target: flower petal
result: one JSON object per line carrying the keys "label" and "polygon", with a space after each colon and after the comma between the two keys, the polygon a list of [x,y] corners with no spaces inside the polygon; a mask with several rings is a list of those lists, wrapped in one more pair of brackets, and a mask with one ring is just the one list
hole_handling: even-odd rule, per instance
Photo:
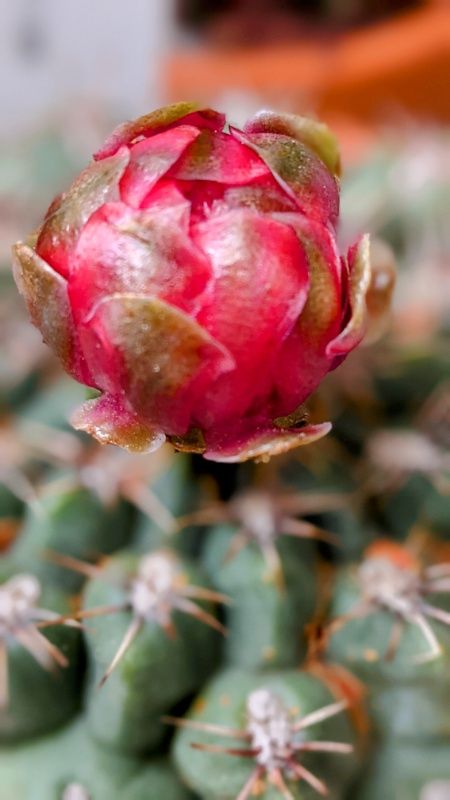
{"label": "flower petal", "polygon": [[293,138],[306,145],[318,155],[332,174],[339,176],[341,169],[340,154],[338,141],[328,126],[312,118],[298,115],[267,110],[262,110],[254,115],[244,126],[245,134],[267,133],[281,134]]}
{"label": "flower petal", "polygon": [[351,314],[349,321],[339,335],[330,342],[327,348],[327,356],[332,357],[344,356],[357,346],[364,336],[367,318],[366,297],[371,281],[370,250],[370,241],[368,235],[364,235],[349,251],[348,255],[349,273],[349,299]]}
{"label": "flower petal", "polygon": [[332,367],[332,358],[328,356],[326,348],[331,339],[337,335],[342,325],[342,289],[341,264],[334,237],[327,227],[307,219],[299,214],[280,214],[275,217],[290,224],[295,231],[306,253],[308,261],[311,283],[306,303],[294,329],[284,343],[277,359],[275,382],[278,390],[279,404],[277,410],[279,415],[285,414],[302,403],[317,387],[322,379]]}
{"label": "flower petal", "polygon": [[62,195],[53,202],[48,211],[38,238],[36,249],[37,253],[66,278],[69,270],[68,255],[73,251],[82,228],[93,213],[105,203],[119,199],[119,183],[129,160],[129,152],[125,147],[115,155],[99,163],[92,163],[79,175],[67,192]]}
{"label": "flower petal", "polygon": [[198,316],[199,322],[207,328],[213,336],[226,345],[239,360],[255,361],[257,352],[284,338],[292,328],[306,301],[309,285],[308,265],[298,238],[290,226],[247,209],[234,209],[221,214],[214,215],[194,228],[191,235],[198,246],[208,255],[214,274],[214,282],[206,301]]}
{"label": "flower petal", "polygon": [[337,182],[325,165],[312,150],[301,142],[285,135],[268,133],[244,134],[232,128],[232,133],[239,141],[252,147],[268,165],[279,184],[296,203],[302,213],[314,220],[335,225],[339,215],[339,194]]}
{"label": "flower petal", "polygon": [[194,241],[208,256],[215,276],[209,291],[205,293],[205,302],[197,317],[198,321],[234,355],[237,367],[234,372],[221,378],[206,396],[199,410],[198,424],[203,427],[213,414],[219,419],[246,410],[255,397],[266,391],[271,379],[272,363],[276,361],[279,348],[294,326],[306,300],[309,284],[308,267],[304,251],[291,227],[246,209],[235,209],[219,215],[214,215],[194,228],[192,234]]}
{"label": "flower petal", "polygon": [[286,193],[275,179],[271,173],[256,180],[249,184],[238,186],[230,186],[225,188],[223,198],[226,205],[230,208],[237,208],[242,207],[252,209],[267,214],[278,212],[297,212],[297,203]]}
{"label": "flower petal", "polygon": [[273,429],[263,433],[256,433],[254,437],[244,443],[232,446],[228,445],[220,449],[208,448],[204,455],[206,459],[224,463],[238,463],[253,460],[259,462],[268,462],[271,457],[285,453],[292,449],[312,443],[326,436],[332,428],[331,423],[325,422],[313,425],[309,425],[297,430],[285,430]]}
{"label": "flower petal", "polygon": [[391,248],[385,241],[378,239],[371,239],[370,248],[371,276],[370,284],[366,296],[366,301],[368,320],[367,330],[364,339],[364,345],[376,342],[385,332],[388,325],[392,297],[396,282],[397,271],[395,255]]}
{"label": "flower petal", "polygon": [[165,435],[161,432],[155,432],[123,404],[121,397],[106,395],[86,402],[74,412],[71,418],[71,423],[76,430],[84,431],[94,437],[102,444],[110,444],[118,446],[134,453],[152,452],[159,448],[165,441]]}
{"label": "flower petal", "polygon": [[197,298],[204,290],[211,276],[211,267],[207,259],[177,224],[180,214],[185,213],[182,205],[174,205],[161,210],[159,206],[142,211],[135,211],[120,203],[106,204],[93,215],[81,233],[75,253],[69,287],[69,293],[75,319],[80,322],[84,320],[97,302],[107,295],[119,292],[130,292],[157,295],[162,299],[185,310],[194,311],[197,307]]}
{"label": "flower petal", "polygon": [[150,136],[157,132],[178,124],[191,124],[201,129],[206,128],[214,130],[221,130],[225,123],[225,116],[213,110],[204,108],[193,102],[181,102],[160,108],[136,119],[119,125],[108,138],[102,147],[93,155],[96,161],[112,155],[123,145],[129,145],[141,138]]}
{"label": "flower petal", "polygon": [[189,316],[159,299],[128,293],[107,297],[98,304],[91,318],[86,324],[83,348],[94,372],[102,375],[103,387],[109,394],[124,392],[133,410],[145,421],[170,435],[184,435],[189,425],[191,409],[198,395],[203,393],[206,384],[235,365],[229,353]]}
{"label": "flower petal", "polygon": [[144,199],[141,205],[141,210],[151,209],[153,213],[160,218],[170,220],[171,225],[175,225],[188,235],[191,212],[191,204],[189,199],[179,190],[177,182],[173,180],[162,178]]}
{"label": "flower petal", "polygon": [[214,132],[204,129],[188,148],[170,172],[176,179],[190,181],[194,180],[211,181],[234,185],[245,184],[270,173],[264,161],[250,148],[242,144],[228,133]]}
{"label": "flower petal", "polygon": [[75,365],[75,354],[74,335],[70,305],[68,298],[66,281],[28,246],[22,243],[18,243],[13,247],[14,276],[19,290],[25,300],[30,317],[33,323],[41,332],[44,342],[49,345],[61,361],[66,370],[78,377],[79,373]]}
{"label": "flower petal", "polygon": [[175,128],[170,129],[139,142],[132,147],[130,162],[122,178],[120,187],[122,200],[134,208],[139,208],[146,196],[159,180],[177,161],[186,149],[201,133],[196,127],[185,125],[180,125]]}

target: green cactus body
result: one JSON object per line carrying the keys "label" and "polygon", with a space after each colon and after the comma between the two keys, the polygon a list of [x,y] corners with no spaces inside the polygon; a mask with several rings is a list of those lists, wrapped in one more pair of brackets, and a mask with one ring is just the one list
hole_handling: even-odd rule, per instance
{"label": "green cactus body", "polygon": [[[190,512],[195,508],[198,497],[198,491],[196,486],[189,483],[189,458],[182,454],[177,454],[172,460],[167,470],[163,471],[150,486],[151,490],[162,505],[174,518]],[[134,548],[139,552],[143,553],[156,548],[169,546],[181,553],[188,555],[192,554],[197,548],[198,536],[196,530],[190,527],[168,538],[168,532],[159,525],[155,519],[150,519],[148,515],[140,513],[136,521],[133,539]]]}
{"label": "green cactus body", "polygon": [[[337,144],[322,124],[269,111],[255,116],[240,133],[213,110],[182,102],[120,126],[70,188],[52,202],[40,228],[14,247],[16,288],[10,268],[8,231],[25,230],[38,220],[42,199],[65,187],[98,120],[89,111],[26,137],[3,148],[0,163],[0,800],[314,800],[328,794],[329,800],[450,800],[450,362],[447,275],[450,229],[449,130],[444,126],[412,126],[377,134],[373,154],[358,146],[353,174],[342,182],[343,241],[370,230],[340,261],[334,236],[340,183]],[[271,3],[280,6],[406,6],[414,3],[327,0],[323,3]],[[26,16],[18,32],[27,45],[37,21]],[[389,562],[386,574],[364,570],[370,560]],[[396,261],[399,282],[392,314],[388,314]],[[364,744],[352,755],[346,746],[356,730]],[[191,2],[191,7],[237,5]],[[323,162],[317,175],[310,159]]]}
{"label": "green cactus body", "polygon": [[0,521],[5,518],[19,518],[23,510],[23,504],[7,487],[0,483]]}
{"label": "green cactus body", "polygon": [[[404,540],[417,520],[422,518],[432,521],[434,517],[438,517],[439,510],[442,506],[438,494],[427,477],[419,474],[414,474],[408,478],[402,486],[396,491],[388,494],[384,499],[381,510],[387,529],[400,540]],[[450,515],[448,511],[448,498],[447,500],[447,524],[450,520]]]}
{"label": "green cactus body", "polygon": [[193,800],[193,796],[181,783],[177,777],[174,769],[166,759],[152,761],[140,770],[138,775],[126,788],[121,796],[120,800]]}
{"label": "green cactus body", "polygon": [[[443,655],[425,663],[418,663],[416,659],[427,651],[427,644],[419,627],[406,623],[395,653],[386,658],[395,617],[391,612],[381,610],[358,619],[350,620],[332,635],[329,641],[328,652],[330,660],[342,663],[365,682],[369,688],[370,708],[374,725],[379,734],[418,740],[422,738],[450,735],[450,720],[446,701],[450,686],[449,676],[450,632],[448,627],[430,621],[443,649]],[[332,619],[351,612],[360,600],[360,592],[354,568],[341,569],[337,580],[331,610]]]}
{"label": "green cactus body", "polygon": [[277,543],[281,570],[280,574],[275,574],[266,561],[257,545],[251,542],[234,556],[229,559],[230,547],[235,531],[231,526],[219,526],[209,531],[203,553],[203,563],[213,583],[218,589],[231,597],[234,603],[226,609],[226,623],[228,634],[224,645],[226,662],[231,665],[250,669],[263,668],[293,667],[299,663],[305,652],[304,626],[309,620],[314,609],[315,586],[314,570],[310,543],[295,541],[280,537]]}
{"label": "green cactus body", "polygon": [[[51,734],[33,741],[11,747],[0,753],[0,800],[62,800],[65,789],[72,784],[82,786],[90,800],[137,800],[144,796],[139,793],[139,777],[142,772],[151,784],[153,774],[156,779],[156,785],[161,792],[158,798],[170,800],[183,800],[187,796],[177,784],[169,769],[158,762],[155,768],[150,764],[144,768],[142,762],[134,758],[110,751],[96,744],[90,737],[86,721],[80,717],[70,725]],[[147,794],[146,800],[156,799],[157,795]]]}
{"label": "green cactus body", "polygon": [[95,560],[99,555],[110,553],[124,545],[129,538],[130,511],[126,503],[116,502],[112,508],[105,508],[100,499],[87,489],[75,485],[73,489],[61,490],[49,488],[42,494],[39,508],[28,508],[21,531],[8,555],[10,562],[21,571],[30,569],[46,583],[61,587],[70,592],[78,592],[83,582],[83,577],[53,562],[49,551],[89,561]]}
{"label": "green cactus body", "polygon": [[450,774],[449,741],[408,743],[388,741],[375,752],[373,760],[364,777],[350,793],[349,800],[388,800],[447,800],[450,796]]}
{"label": "green cactus body", "polygon": [[[8,685],[6,702],[4,708],[0,709],[0,744],[7,744],[50,731],[68,720],[77,710],[81,701],[80,697],[84,660],[80,632],[72,627],[57,625],[42,629],[41,633],[51,644],[56,646],[68,662],[68,666],[58,667],[55,662],[54,669],[44,669],[20,642],[10,636],[5,640],[7,653],[8,673]],[[58,614],[66,614],[69,610],[68,598],[59,590],[50,586],[44,586],[39,601],[39,607]]]}
{"label": "green cactus body", "polygon": [[[133,620],[132,612],[126,611],[99,617],[89,624],[86,636],[91,668],[91,685],[88,694],[88,711],[89,723],[94,736],[100,741],[128,752],[138,753],[152,749],[161,741],[166,731],[159,718],[173,705],[197,689],[211,672],[218,660],[219,634],[188,614],[175,610],[171,616],[172,632],[165,630],[156,621],[146,621],[122,660],[101,689],[97,685],[114,656]],[[127,603],[123,581],[134,574],[139,560],[137,556],[124,554],[113,557],[107,564],[100,578],[89,581],[85,588],[84,605],[86,610],[106,605],[123,605]],[[187,582],[204,587],[204,579],[198,568],[176,558],[176,562]],[[211,613],[211,605],[202,604],[203,608]]]}
{"label": "green cactus body", "polygon": [[[306,715],[333,702],[333,697],[321,682],[309,675],[298,671],[285,671],[261,674],[232,669],[218,674],[196,701],[187,718],[195,723],[211,723],[233,729],[244,730],[248,716],[248,699],[252,693],[262,688],[273,693],[287,710],[291,719]],[[246,783],[255,767],[255,759],[226,753],[208,752],[201,749],[201,745],[240,748],[251,747],[249,743],[240,739],[211,733],[187,727],[181,729],[176,735],[173,752],[177,768],[188,786],[205,800],[235,800]],[[330,798],[340,798],[355,773],[355,756],[327,753],[302,755],[300,762],[327,784]],[[353,734],[351,726],[345,714],[340,714],[307,728],[306,737],[316,740],[324,739],[339,742],[353,742]],[[286,777],[286,782],[295,800],[309,800],[318,795],[303,781],[297,782]],[[258,797],[262,800],[279,800],[280,792],[265,779],[257,785]]]}
{"label": "green cactus body", "polygon": [[347,508],[342,510],[328,512],[323,515],[322,519],[322,523],[325,528],[333,532],[337,536],[339,544],[335,557],[341,563],[347,563],[359,559],[369,540],[369,534],[362,519],[351,508]]}

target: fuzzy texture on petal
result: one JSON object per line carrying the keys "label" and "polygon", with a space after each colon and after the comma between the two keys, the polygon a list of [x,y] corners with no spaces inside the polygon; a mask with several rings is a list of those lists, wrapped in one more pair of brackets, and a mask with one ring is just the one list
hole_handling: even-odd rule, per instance
{"label": "fuzzy texture on petal", "polygon": [[186,314],[159,299],[136,294],[116,294],[105,298],[99,303],[83,329],[82,344],[88,363],[101,380],[100,387],[110,394],[124,393],[132,409],[156,429],[170,434],[181,435],[187,432],[193,407],[205,389],[205,385],[233,367],[234,363],[228,351],[209,335],[207,331]]}
{"label": "fuzzy texture on petal", "polygon": [[176,222],[179,210],[176,206],[162,214],[151,207],[142,211],[135,211],[122,203],[106,204],[94,214],[86,225],[81,235],[74,255],[69,286],[69,293],[75,319],[81,323],[98,302],[107,295],[119,292],[145,293],[156,296],[184,310],[191,311],[195,307],[196,299],[204,290],[211,276],[211,269],[208,259]]}
{"label": "fuzzy texture on petal", "polygon": [[49,208],[38,238],[36,249],[39,255],[64,276],[68,276],[68,259],[74,248],[83,227],[93,213],[105,203],[120,199],[119,183],[129,161],[129,151],[124,147],[113,156],[88,166],[73,183],[68,192],[55,199]]}
{"label": "fuzzy texture on petal", "polygon": [[134,453],[145,453],[152,452],[160,447],[165,441],[165,435],[150,428],[131,410],[124,404],[122,398],[105,394],[100,397],[87,401],[72,414],[71,422],[75,429],[88,433],[102,444],[110,444],[115,445]]}
{"label": "fuzzy texture on petal", "polygon": [[146,138],[156,133],[181,124],[190,124],[201,129],[205,127],[217,131],[222,130],[225,122],[224,115],[210,109],[203,109],[193,102],[180,102],[156,110],[135,120],[126,122],[118,126],[108,138],[102,147],[94,155],[95,160],[102,160],[109,156],[114,155],[123,145],[130,145],[141,139]]}
{"label": "fuzzy texture on petal", "polygon": [[266,163],[281,186],[297,203],[299,210],[311,219],[325,223],[336,224],[339,212],[339,193],[336,180],[322,161],[308,146],[289,136],[273,133],[259,133],[245,134],[233,130],[233,134],[242,142],[253,148]]}
{"label": "fuzzy texture on petal", "polygon": [[332,174],[339,176],[341,169],[339,145],[331,130],[324,124],[312,118],[278,112],[266,111],[260,111],[246,123],[244,130],[246,134],[265,133],[272,133],[285,135],[302,142],[315,152],[324,163]]}

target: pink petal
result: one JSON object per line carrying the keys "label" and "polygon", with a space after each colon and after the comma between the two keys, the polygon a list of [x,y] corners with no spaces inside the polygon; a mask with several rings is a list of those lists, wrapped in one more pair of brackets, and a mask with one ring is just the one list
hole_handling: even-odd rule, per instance
{"label": "pink petal", "polygon": [[156,185],[146,196],[141,205],[141,210],[151,209],[153,213],[162,219],[167,218],[171,224],[180,228],[184,233],[188,234],[191,212],[191,204],[189,199],[179,190],[177,182],[173,180],[162,178]]}
{"label": "pink petal", "polygon": [[185,196],[191,202],[191,221],[194,226],[212,214],[222,213],[228,209],[239,208],[245,208],[267,214],[275,212],[297,212],[297,205],[278,184],[270,173],[245,184],[239,185],[229,185],[213,181],[200,180],[186,181],[180,181],[179,185]]}
{"label": "pink petal", "polygon": [[243,412],[248,406],[266,393],[270,384],[272,367],[284,340],[293,328],[306,300],[309,283],[308,267],[304,251],[296,235],[290,226],[260,215],[246,209],[236,209],[210,218],[193,229],[192,235],[196,243],[208,256],[216,278],[205,296],[205,302],[197,317],[198,321],[233,354],[238,366],[233,373],[222,378],[205,397],[203,407],[199,411],[199,422]]}
{"label": "pink petal", "polygon": [[165,435],[161,432],[155,431],[144,422],[124,404],[123,398],[109,395],[104,395],[100,397],[86,402],[72,414],[71,422],[75,429],[84,431],[93,436],[102,444],[110,444],[118,446],[134,453],[152,452],[159,448],[165,441]]}
{"label": "pink petal", "polygon": [[279,134],[265,133],[245,134],[232,128],[232,134],[241,142],[253,148],[265,162],[282,188],[295,200],[300,211],[311,219],[324,223],[336,224],[339,213],[339,195],[338,184],[325,165],[309,147],[291,137]]}
{"label": "pink petal", "polygon": [[108,138],[104,144],[94,156],[95,160],[100,160],[114,154],[122,145],[130,145],[142,138],[151,136],[158,132],[182,124],[192,125],[197,128],[202,129],[221,130],[225,123],[224,115],[210,109],[203,109],[195,103],[189,102],[181,102],[158,109],[132,121],[126,122],[118,126]]}
{"label": "pink petal", "polygon": [[275,179],[271,173],[254,181],[250,184],[239,186],[226,187],[223,197],[225,203],[231,208],[244,207],[268,214],[278,212],[297,212],[297,204],[292,198],[280,185]]}
{"label": "pink petal", "polygon": [[231,355],[188,315],[157,298],[128,293],[108,296],[97,305],[91,317],[84,326],[82,342],[85,355],[103,390],[118,396],[123,393],[135,414],[152,429],[173,435],[184,435],[189,427],[191,411],[199,396],[204,393],[205,386],[223,372],[232,369],[234,363]]}
{"label": "pink petal", "polygon": [[339,176],[341,168],[339,146],[338,141],[327,125],[312,118],[286,113],[263,110],[255,114],[244,126],[244,131],[247,135],[257,133],[271,133],[285,135],[305,144],[319,156],[332,174]]}
{"label": "pink petal", "polygon": [[31,320],[40,331],[44,340],[58,357],[66,371],[80,381],[94,385],[78,346],[68,296],[66,280],[56,272],[31,248],[19,242],[13,249],[14,265],[14,276],[20,292],[24,297]]}
{"label": "pink petal", "polygon": [[370,244],[368,235],[363,235],[357,243],[350,248],[348,254],[349,276],[349,303],[351,311],[351,316],[344,328],[329,344],[327,348],[328,357],[335,357],[344,356],[357,346],[364,336],[367,320],[366,297],[370,287],[371,276],[370,255]]}
{"label": "pink petal", "polygon": [[180,206],[166,207],[162,213],[158,204],[143,211],[135,211],[120,203],[106,205],[95,213],[86,225],[80,237],[73,260],[69,288],[70,301],[76,321],[84,320],[96,303],[106,295],[118,292],[131,292],[154,295],[186,310],[196,309],[198,296],[203,292],[211,276],[211,267],[207,259],[177,224],[180,213]]}
{"label": "pink petal", "polygon": [[277,359],[275,380],[278,391],[278,414],[287,414],[301,404],[317,387],[322,379],[332,367],[333,359],[327,354],[327,346],[342,326],[343,310],[341,265],[334,238],[328,229],[322,225],[306,219],[300,215],[287,215],[283,214],[276,217],[289,221],[296,232],[306,252],[310,268],[311,284],[307,301],[294,329],[285,342]]}
{"label": "pink petal", "polygon": [[255,179],[269,174],[268,168],[264,162],[251,148],[247,147],[239,142],[229,134],[207,130],[203,130],[197,138],[185,151],[181,158],[171,170],[171,175],[180,180],[194,181],[192,180],[211,181],[233,185],[245,184]]}
{"label": "pink petal", "polygon": [[225,186],[218,182],[202,180],[184,181],[177,181],[177,184],[185,197],[189,200],[191,209],[191,218],[190,216],[191,227],[208,218],[215,210],[226,209],[227,205],[224,201]]}
{"label": "pink petal", "polygon": [[105,203],[119,199],[119,183],[129,160],[129,151],[124,147],[113,156],[99,163],[92,163],[80,174],[66,193],[57,198],[50,206],[37,240],[36,250],[39,255],[64,276],[68,276],[68,258],[75,248],[80,232],[91,215]]}
{"label": "pink petal", "polygon": [[329,433],[332,425],[328,422],[305,426],[300,429],[280,430],[272,427],[264,431],[256,431],[245,440],[233,441],[232,436],[227,442],[222,442],[218,447],[216,443],[210,443],[207,438],[207,447],[204,457],[209,460],[226,463],[244,462],[250,460],[267,463],[271,457],[285,453],[292,449],[312,443],[322,438]]}
{"label": "pink petal", "polygon": [[139,142],[132,147],[130,153],[130,162],[121,180],[121,197],[124,202],[135,208],[139,208],[146,196],[159,180],[177,161],[186,149],[200,134],[199,129],[186,125],[179,125],[178,127],[170,129]]}

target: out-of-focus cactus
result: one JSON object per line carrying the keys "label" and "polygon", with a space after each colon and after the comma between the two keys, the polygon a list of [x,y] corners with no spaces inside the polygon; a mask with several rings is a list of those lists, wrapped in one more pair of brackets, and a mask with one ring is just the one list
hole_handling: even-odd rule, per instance
{"label": "out-of-focus cactus", "polygon": [[53,554],[66,554],[80,559],[95,560],[100,553],[109,553],[124,545],[130,537],[130,517],[129,510],[123,503],[117,502],[110,508],[105,508],[100,499],[87,489],[75,486],[70,489],[70,475],[68,479],[69,488],[49,485],[41,491],[37,506],[28,509],[14,543],[8,554],[8,561],[18,569],[24,570],[33,569],[45,585],[63,586],[69,592],[77,592],[83,581],[77,573],[70,573],[54,562]]}
{"label": "out-of-focus cactus", "polygon": [[450,737],[450,724],[446,701],[450,687],[448,668],[450,656],[450,616],[448,599],[450,563],[425,566],[405,547],[388,540],[378,540],[370,546],[364,559],[359,565],[344,569],[339,573],[331,605],[332,620],[328,632],[329,639],[328,652],[331,659],[345,665],[367,682],[371,702],[372,718],[381,734],[409,739]]}
{"label": "out-of-focus cactus", "polygon": [[351,797],[356,797],[360,800],[385,800],[389,797],[397,797],[406,800],[414,799],[421,800],[446,800],[450,795],[450,766],[448,754],[449,748],[448,740],[441,739],[427,742],[408,743],[389,741],[375,752],[373,760],[363,779],[352,790]]}
{"label": "out-of-focus cactus", "polygon": [[265,800],[277,797],[311,798],[316,793],[324,795],[328,784],[330,797],[339,799],[355,772],[355,757],[351,756],[354,739],[352,728],[344,713],[345,703],[335,702],[326,687],[316,679],[304,673],[290,671],[263,674],[231,670],[217,676],[196,701],[185,720],[171,720],[181,728],[175,739],[174,756],[181,775],[193,790],[208,800],[249,800],[256,792]]}
{"label": "out-of-focus cactus", "polygon": [[[335,231],[310,215],[330,211],[314,180],[320,172],[336,197],[336,149],[323,126],[262,114],[242,134],[208,128],[218,118],[201,115],[150,131],[125,128],[128,164],[112,198],[102,195],[75,232],[85,201],[72,203],[72,191],[56,203],[41,232],[38,258],[33,242],[20,247],[22,282],[32,313],[65,361],[59,336],[64,318],[43,313],[61,300],[61,286],[74,293],[76,313],[95,297],[100,300],[88,321],[77,317],[75,353],[86,347],[104,397],[60,374],[30,327],[11,280],[0,274],[0,641],[0,800],[311,800],[326,793],[337,800],[448,800],[450,605],[449,425],[450,421],[447,266],[448,225],[441,204],[448,192],[441,148],[428,136],[421,156],[404,141],[343,186],[344,215],[353,218],[341,238],[351,242],[366,228],[373,231],[370,281],[366,258],[356,258],[351,276],[344,262],[337,303],[322,302],[326,277],[336,278]],[[117,448],[103,447],[67,422],[73,408],[86,401],[91,414],[118,385],[129,403],[140,399],[138,417],[155,418],[178,449],[200,451],[215,444],[219,457],[280,454],[268,464],[221,465],[165,447],[138,457]],[[179,328],[148,383],[143,383],[146,333],[127,316],[133,334],[118,325],[132,264],[131,289],[170,305],[171,318],[193,334],[177,351]],[[326,377],[315,396],[292,413],[296,399],[342,358],[329,359],[325,349],[342,324],[359,339],[364,316],[366,344]],[[147,267],[159,281],[162,263],[169,270],[174,239],[184,244],[175,259],[184,277],[195,262],[192,281],[170,298],[161,283],[136,284]],[[173,143],[197,125],[206,126],[162,178],[151,155],[158,142]],[[294,318],[292,304],[274,319],[278,301],[300,280],[305,265],[312,282],[294,332],[275,325]],[[238,294],[235,283],[222,289],[223,252],[233,269],[242,264],[258,296]],[[87,259],[100,227],[103,236],[129,244],[125,265],[97,247],[95,264]],[[289,162],[271,158],[288,138],[297,154],[311,151],[297,174],[278,174]],[[278,236],[244,243],[236,256],[236,226],[220,227],[224,220],[241,220],[241,233],[268,227]],[[215,379],[211,363],[224,367],[227,354],[210,343],[196,351],[198,328],[232,351],[237,364]],[[332,419],[334,431],[310,448],[287,449],[312,432],[321,419]],[[291,246],[280,252],[280,235],[291,241],[295,216],[295,248],[306,252],[300,276],[290,272]],[[387,236],[401,271],[390,319],[385,310],[394,281],[391,253],[376,239]],[[189,180],[178,172],[192,166],[192,149],[208,140],[214,146],[210,160],[201,148],[198,173]],[[215,276],[201,293],[197,279],[208,266],[200,251],[206,241]],[[246,153],[241,172],[216,154],[231,143],[234,152]],[[184,435],[168,429],[174,407],[192,425]],[[124,158],[124,149],[89,166],[87,177]],[[106,359],[101,375],[89,331],[95,327]],[[264,438],[254,450],[243,441],[256,420]],[[267,419],[280,401],[275,444],[267,436]],[[199,358],[192,386],[185,381],[186,353]],[[16,160],[23,181],[6,207],[14,212],[23,193],[25,167]],[[124,417],[99,420],[113,439]],[[150,176],[158,179],[146,197],[133,194]],[[76,241],[68,240],[60,224],[68,213]],[[280,335],[283,340],[272,361],[263,357]],[[426,178],[420,198],[404,189]],[[161,378],[173,375],[175,369],[174,401]],[[205,180],[204,169],[220,171],[220,180]],[[129,364],[138,365],[136,385],[131,386]],[[208,317],[202,316],[209,291],[214,289]],[[46,143],[36,148],[50,167]],[[248,179],[248,165],[266,172]],[[83,186],[91,200],[100,186]],[[108,300],[120,292],[119,308]],[[244,325],[251,345],[243,347]],[[45,293],[36,304],[36,285]]]}
{"label": "out-of-focus cactus", "polygon": [[41,584],[33,574],[11,574],[0,583],[0,743],[8,743],[50,731],[73,715],[81,703],[82,658],[82,645],[80,633],[68,622],[60,622],[59,618],[70,611],[69,599],[60,590]]}
{"label": "out-of-focus cactus", "polygon": [[204,553],[204,565],[214,584],[223,592],[233,598],[232,604],[226,609],[225,616],[228,634],[224,644],[226,661],[231,665],[252,668],[293,667],[300,662],[305,650],[304,627],[312,615],[315,595],[314,562],[302,560],[302,546],[295,542],[284,541],[279,546],[276,563],[268,564],[264,556],[255,544],[247,544],[236,554],[232,553],[233,543],[236,539],[236,533],[228,527],[222,526],[210,531]]}
{"label": "out-of-focus cactus", "polygon": [[160,800],[189,800],[190,795],[176,778],[168,762],[158,759],[146,763],[116,751],[108,751],[97,744],[90,736],[86,721],[80,717],[75,722],[44,737],[11,747],[0,753],[1,799],[6,800]]}
{"label": "out-of-focus cactus", "polygon": [[91,730],[99,741],[132,753],[144,752],[159,743],[165,733],[160,718],[165,711],[201,686],[217,663],[221,625],[214,615],[211,603],[222,598],[205,585],[205,579],[199,569],[168,550],[160,550],[141,557],[126,554],[114,556],[96,571],[84,590],[83,617],[94,617],[86,635],[91,677],[91,683],[88,695],[88,714]]}

